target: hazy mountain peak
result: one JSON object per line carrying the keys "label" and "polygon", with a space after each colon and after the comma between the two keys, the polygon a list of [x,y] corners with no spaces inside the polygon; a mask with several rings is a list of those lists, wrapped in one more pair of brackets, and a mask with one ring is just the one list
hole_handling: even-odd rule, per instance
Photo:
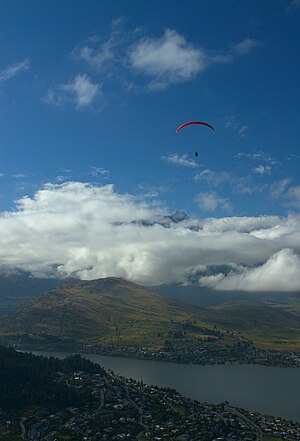
{"label": "hazy mountain peak", "polygon": [[173,214],[168,217],[174,222],[177,223],[182,221],[185,220],[189,219],[189,217],[185,212],[181,210],[178,210]]}

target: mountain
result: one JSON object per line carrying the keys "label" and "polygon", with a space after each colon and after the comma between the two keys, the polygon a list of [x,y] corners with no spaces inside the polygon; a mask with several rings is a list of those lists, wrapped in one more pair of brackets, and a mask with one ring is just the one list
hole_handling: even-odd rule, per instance
{"label": "mountain", "polygon": [[169,331],[177,330],[176,323],[184,323],[196,320],[201,326],[212,320],[215,314],[203,309],[170,300],[137,285],[118,278],[108,278],[91,281],[81,281],[66,283],[55,289],[34,298],[28,303],[16,314],[4,320],[1,325],[1,330],[10,334],[22,334],[54,336],[63,339],[72,339],[93,344],[100,343],[121,343],[140,344],[158,340],[158,333],[167,336]]}
{"label": "mountain", "polygon": [[[197,283],[192,283],[187,286],[176,284],[168,284],[151,287],[154,291],[159,293],[166,297],[182,301],[193,305],[207,308],[213,306],[227,302],[247,300],[247,301],[259,303],[287,311],[300,316],[300,292],[260,292],[240,291],[236,290],[230,291],[215,290],[209,287],[201,286]],[[225,272],[224,270],[219,272]]]}
{"label": "mountain", "polygon": [[231,330],[236,331],[253,340],[257,346],[264,348],[268,348],[276,345],[278,350],[281,344],[285,349],[295,350],[300,348],[299,340],[300,332],[300,317],[280,309],[251,301],[243,300],[245,301],[231,301],[215,306],[209,309],[216,312],[222,317],[218,324],[231,329]]}
{"label": "mountain", "polygon": [[57,286],[62,283],[62,281],[54,278],[34,278],[30,273],[20,270],[16,270],[8,272],[4,269],[0,270],[0,317],[3,317],[15,312],[33,296]]}
{"label": "mountain", "polygon": [[170,215],[159,215],[155,216],[151,219],[144,219],[134,220],[129,223],[136,224],[145,226],[149,226],[156,225],[154,224],[160,225],[166,228],[170,228],[173,224],[178,224],[178,223],[186,221],[185,226],[189,228],[192,227],[193,229],[195,222],[191,220],[191,226],[187,223],[190,219],[186,213],[182,211],[176,211],[176,212]]}
{"label": "mountain", "polygon": [[[235,334],[235,342],[244,336],[263,347],[277,347],[285,349],[291,345],[294,349],[300,346],[300,318],[287,312],[253,302],[231,302],[208,309],[198,307],[169,299],[135,284],[116,278],[107,278],[90,281],[69,281],[54,289],[32,299],[17,313],[3,320],[0,325],[0,333],[1,341],[15,341],[21,338],[28,338],[39,342],[52,341],[54,345],[60,342],[70,342],[88,345],[135,345],[148,348],[158,348],[163,346],[166,340],[177,335],[198,341],[207,339],[212,331],[224,335]],[[221,345],[234,344],[223,337],[217,342]]]}

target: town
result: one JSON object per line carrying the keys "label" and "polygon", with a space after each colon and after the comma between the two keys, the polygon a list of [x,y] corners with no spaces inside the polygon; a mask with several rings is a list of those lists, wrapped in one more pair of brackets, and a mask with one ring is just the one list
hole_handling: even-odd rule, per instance
{"label": "town", "polygon": [[58,338],[48,336],[38,340],[29,335],[0,338],[1,343],[19,350],[33,351],[37,350],[87,354],[92,353],[102,355],[170,362],[202,365],[215,364],[256,364],[281,367],[300,367],[300,351],[277,350],[268,348],[264,349],[256,347],[251,340],[232,334],[221,333],[217,330],[202,328],[205,337],[201,339],[187,337],[181,331],[170,333],[169,338],[165,339],[162,345],[146,346],[117,343],[98,343],[90,344],[67,339],[63,340]]}
{"label": "town", "polygon": [[7,440],[55,441],[78,440],[90,441],[99,440],[109,441],[120,440],[188,440],[193,441],[242,440],[246,441],[263,440],[300,440],[300,423],[294,422],[233,407],[227,402],[216,404],[201,403],[184,397],[174,390],[167,388],[159,388],[119,376],[109,370],[102,374],[93,374],[79,371],[71,373],[58,373],[57,381],[62,382],[89,398],[83,408],[72,407],[60,408],[31,407],[23,411],[0,411],[0,436]]}
{"label": "town", "polygon": [[211,348],[201,341],[187,339],[183,341],[174,342],[167,344],[162,349],[142,348],[137,346],[107,345],[84,345],[76,348],[79,352],[86,353],[94,352],[102,355],[117,356],[132,358],[171,362],[193,364],[203,365],[212,364],[257,364],[269,366],[288,367],[300,367],[300,356],[299,352],[285,351],[281,351],[269,349],[259,349],[252,345],[245,346],[238,344],[228,348]]}

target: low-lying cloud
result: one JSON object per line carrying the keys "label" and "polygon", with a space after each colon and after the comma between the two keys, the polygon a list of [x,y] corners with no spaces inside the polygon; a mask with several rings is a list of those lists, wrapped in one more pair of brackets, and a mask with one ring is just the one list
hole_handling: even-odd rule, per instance
{"label": "low-lying cloud", "polygon": [[[167,283],[186,283],[192,279],[203,285],[219,289],[232,289],[256,291],[291,291],[300,290],[300,218],[295,215],[284,218],[274,216],[209,218],[205,219],[192,219],[185,216],[172,217],[167,209],[159,208],[131,195],[118,193],[112,185],[97,186],[80,182],[68,182],[61,184],[47,184],[32,197],[24,197],[18,201],[15,210],[2,213],[0,217],[0,266],[8,268],[18,268],[30,271],[35,275],[60,276],[73,276],[85,279],[92,279],[111,276],[120,277],[146,285],[155,285]],[[226,272],[219,269],[226,266]]]}
{"label": "low-lying cloud", "polygon": [[274,254],[263,264],[254,268],[237,268],[226,275],[222,273],[210,276],[205,276],[200,279],[200,285],[209,286],[215,289],[228,290],[266,291],[295,291],[299,290],[300,284],[300,260],[299,255],[295,254],[291,249],[285,248]]}

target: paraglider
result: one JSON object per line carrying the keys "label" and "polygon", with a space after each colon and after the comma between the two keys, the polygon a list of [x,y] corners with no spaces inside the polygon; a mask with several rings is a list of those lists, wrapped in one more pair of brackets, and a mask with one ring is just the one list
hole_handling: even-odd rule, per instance
{"label": "paraglider", "polygon": [[[209,128],[213,131],[215,131],[214,127],[211,125],[205,122],[199,121],[192,121],[185,123],[179,126],[176,131],[176,134],[178,134],[180,130],[187,126],[192,125],[201,125],[205,126]],[[198,151],[195,151],[195,157],[198,157]]]}
{"label": "paraglider", "polygon": [[214,127],[211,125],[205,122],[197,121],[191,121],[186,123],[185,123],[179,126],[176,131],[176,134],[178,134],[180,130],[187,126],[192,125],[203,125],[208,127],[214,131],[215,131]]}

